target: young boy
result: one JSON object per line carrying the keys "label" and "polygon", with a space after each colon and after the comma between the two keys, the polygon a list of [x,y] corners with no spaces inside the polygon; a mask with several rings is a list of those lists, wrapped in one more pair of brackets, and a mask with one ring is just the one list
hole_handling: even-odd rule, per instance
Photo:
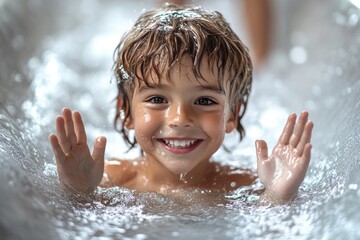
{"label": "young boy", "polygon": [[[159,9],[142,14],[133,27],[125,36],[116,48],[114,68],[118,87],[116,126],[120,121],[122,134],[131,147],[139,143],[144,155],[132,161],[123,160],[109,161],[104,165],[105,137],[97,138],[91,155],[87,142],[85,129],[79,112],[64,108],[61,116],[56,117],[57,134],[49,137],[55,155],[60,180],[62,184],[76,192],[91,193],[106,175],[107,181],[102,185],[111,186],[120,186],[141,192],[152,191],[164,194],[171,194],[174,190],[186,188],[199,188],[223,193],[252,183],[256,177],[250,172],[225,166],[210,160],[211,156],[218,150],[223,141],[225,133],[229,133],[236,129],[243,138],[244,132],[241,120],[245,112],[252,82],[252,66],[247,49],[232,30],[220,13],[206,11],[200,8],[183,7],[172,5],[167,5]],[[263,198],[274,203],[284,203],[293,199],[305,175],[309,163],[311,147],[310,141],[313,124],[308,118],[308,112],[302,112],[297,123],[295,114],[290,115],[278,142],[269,158],[267,144],[262,140],[256,141],[256,150],[258,162],[258,176],[265,187]],[[134,129],[135,136],[132,140],[127,132]]]}

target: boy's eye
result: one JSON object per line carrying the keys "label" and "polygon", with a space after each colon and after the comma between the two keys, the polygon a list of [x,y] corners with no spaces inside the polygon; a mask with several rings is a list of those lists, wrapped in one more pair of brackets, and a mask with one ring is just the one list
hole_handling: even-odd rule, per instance
{"label": "boy's eye", "polygon": [[203,97],[205,98],[200,98],[195,101],[195,104],[202,105],[212,105],[217,103],[213,100],[209,98],[207,98]]}
{"label": "boy's eye", "polygon": [[152,97],[148,99],[147,98],[147,102],[155,104],[160,104],[167,103],[167,101],[165,100],[166,99],[160,96],[154,96],[156,97]]}

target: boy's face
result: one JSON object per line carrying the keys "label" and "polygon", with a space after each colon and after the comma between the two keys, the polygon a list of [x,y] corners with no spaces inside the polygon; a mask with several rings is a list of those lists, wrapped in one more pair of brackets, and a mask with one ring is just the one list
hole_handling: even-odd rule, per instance
{"label": "boy's face", "polygon": [[149,163],[158,163],[174,174],[186,174],[197,167],[206,166],[209,159],[218,149],[222,143],[226,132],[231,132],[235,127],[235,119],[230,110],[228,98],[218,85],[217,72],[210,69],[207,65],[207,59],[202,60],[201,72],[206,80],[196,78],[191,70],[192,64],[189,57],[184,57],[181,62],[173,67],[170,74],[171,82],[167,81],[165,76],[162,80],[157,78],[154,73],[147,81],[152,85],[149,87],[141,81],[136,81],[135,87],[131,103],[131,117],[127,125],[135,130],[135,137],[144,152]]}

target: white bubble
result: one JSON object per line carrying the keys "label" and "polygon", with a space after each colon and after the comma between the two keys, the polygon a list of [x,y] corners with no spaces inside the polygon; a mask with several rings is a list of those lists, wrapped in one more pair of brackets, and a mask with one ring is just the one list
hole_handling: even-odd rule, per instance
{"label": "white bubble", "polygon": [[297,64],[302,64],[306,62],[307,60],[307,53],[304,47],[296,46],[291,49],[289,54],[290,56],[291,61]]}

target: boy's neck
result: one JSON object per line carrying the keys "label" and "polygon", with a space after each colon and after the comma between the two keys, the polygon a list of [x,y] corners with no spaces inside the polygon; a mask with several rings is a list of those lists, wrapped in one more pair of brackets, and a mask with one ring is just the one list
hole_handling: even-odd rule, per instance
{"label": "boy's neck", "polygon": [[165,186],[171,189],[176,189],[180,187],[200,187],[207,183],[206,179],[208,175],[212,168],[210,162],[206,161],[202,162],[189,172],[181,174],[176,174],[172,172],[159,162],[157,160],[150,157],[144,157],[144,175],[150,184],[156,187],[156,186],[163,187]]}

